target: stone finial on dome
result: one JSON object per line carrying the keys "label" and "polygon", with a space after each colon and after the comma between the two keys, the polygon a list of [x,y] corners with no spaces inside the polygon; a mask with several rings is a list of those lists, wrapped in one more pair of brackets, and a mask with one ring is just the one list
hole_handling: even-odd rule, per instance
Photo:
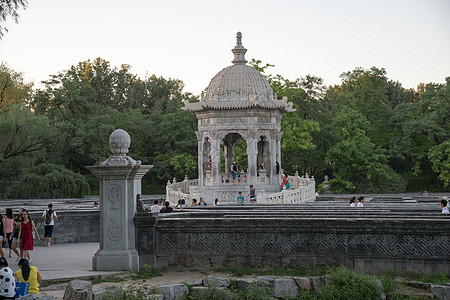
{"label": "stone finial on dome", "polygon": [[245,58],[245,54],[247,51],[247,49],[243,47],[242,42],[242,36],[241,32],[237,32],[236,38],[237,40],[236,46],[232,49],[232,51],[234,55],[234,60],[231,62],[234,64],[246,64],[247,62],[247,60]]}

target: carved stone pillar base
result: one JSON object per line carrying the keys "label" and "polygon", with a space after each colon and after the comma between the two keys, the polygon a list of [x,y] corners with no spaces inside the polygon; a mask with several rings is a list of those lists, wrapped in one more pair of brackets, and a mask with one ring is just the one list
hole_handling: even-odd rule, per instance
{"label": "carved stone pillar base", "polygon": [[131,270],[137,272],[139,269],[139,258],[138,254],[136,250],[107,250],[103,249],[96,252],[92,260],[93,270],[112,271],[129,271]]}

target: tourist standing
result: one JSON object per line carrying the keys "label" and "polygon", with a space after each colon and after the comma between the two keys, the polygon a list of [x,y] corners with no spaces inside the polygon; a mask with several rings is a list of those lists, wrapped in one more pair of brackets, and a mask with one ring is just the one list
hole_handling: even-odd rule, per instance
{"label": "tourist standing", "polygon": [[29,293],[34,293],[36,296],[39,292],[39,281],[42,281],[42,276],[38,268],[34,266],[30,266],[28,260],[24,258],[22,258],[18,263],[19,268],[20,268],[16,273],[17,279],[22,282],[26,282],[29,283],[29,290],[28,288]]}
{"label": "tourist standing", "polygon": [[4,216],[0,216],[0,249],[1,257],[5,257],[4,245],[6,242],[7,237],[6,234],[6,221]]}
{"label": "tourist standing", "polygon": [[252,205],[255,201],[256,203],[256,191],[254,186],[252,185],[249,186],[250,189],[250,193],[248,194],[250,201],[250,202]]}
{"label": "tourist standing", "polygon": [[48,209],[43,212],[42,218],[44,221],[44,230],[45,228],[44,237],[44,247],[49,247],[51,243],[52,235],[54,226],[54,222],[57,218],[56,212],[53,209],[53,204],[49,203],[51,204],[48,204]]}
{"label": "tourist standing", "polygon": [[33,232],[34,232],[37,238],[36,239],[38,242],[40,239],[39,234],[36,229],[34,222],[31,219],[27,210],[24,209],[23,212],[23,221],[22,221],[19,233],[19,240],[20,238],[23,246],[23,253],[22,257],[24,258],[28,258],[29,261],[31,261],[30,255],[29,251],[33,250]]}
{"label": "tourist standing", "polygon": [[236,164],[236,161],[233,161],[232,165],[231,165],[230,169],[232,176],[232,185],[235,185],[236,183],[236,175],[238,174],[239,170]]}
{"label": "tourist standing", "polygon": [[15,293],[15,279],[13,270],[8,267],[8,263],[5,258],[0,258],[0,299],[14,299]]}
{"label": "tourist standing", "polygon": [[[23,208],[19,209],[19,212],[14,221],[14,229],[12,245],[13,250],[18,256],[15,261],[16,263],[21,257],[22,259],[23,251],[23,247],[21,242],[19,238],[19,234],[21,226],[21,222],[23,221]],[[17,249],[17,245],[19,245],[20,253],[18,253]]]}
{"label": "tourist standing", "polygon": [[[13,239],[14,223],[14,218],[13,213],[11,208],[6,208],[5,211],[5,216],[6,234],[6,238],[8,243],[9,249],[9,257],[12,258],[12,243]],[[14,249],[16,254],[19,255],[19,254],[16,249]],[[6,245],[6,240],[5,243]]]}

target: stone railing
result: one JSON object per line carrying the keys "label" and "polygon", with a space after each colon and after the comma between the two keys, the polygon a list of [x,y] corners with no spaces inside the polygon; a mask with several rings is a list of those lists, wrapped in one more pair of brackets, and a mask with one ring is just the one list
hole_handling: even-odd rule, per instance
{"label": "stone railing", "polygon": [[291,176],[288,176],[288,182],[289,180],[291,186],[289,187],[292,189],[296,189],[304,187],[310,187],[312,182],[313,186],[315,185],[315,181],[313,176],[310,177],[307,172],[305,175],[299,176],[298,170],[297,172],[296,170],[295,175]]}
{"label": "stone railing", "polygon": [[185,176],[184,180],[180,182],[177,182],[175,177],[172,182],[171,184],[170,180],[168,181],[167,186],[170,186],[173,190],[177,191],[179,190],[183,192],[183,193],[187,193],[190,191],[190,187],[193,186],[198,186],[198,179],[189,180],[187,176]]}
{"label": "stone railing", "polygon": [[[230,173],[221,173],[221,185],[232,185],[232,174]],[[247,182],[247,177],[245,172],[241,172],[236,175],[236,184],[240,185],[243,184],[245,185]]]}
{"label": "stone railing", "polygon": [[294,176],[287,176],[290,183],[290,188],[288,189],[283,188],[282,192],[274,193],[270,193],[266,194],[264,190],[260,190],[258,193],[258,203],[263,204],[290,204],[303,202],[310,201],[314,201],[316,197],[315,194],[315,182],[313,177],[310,178],[307,173],[305,176],[299,176],[297,171]]}
{"label": "stone railing", "polygon": [[169,181],[166,186],[166,200],[170,202],[172,205],[176,205],[179,199],[185,199],[187,204],[190,205],[191,201],[195,198],[198,200],[201,195],[197,192],[198,188],[198,179],[190,180],[186,176],[183,182],[177,182],[175,178],[172,183]]}

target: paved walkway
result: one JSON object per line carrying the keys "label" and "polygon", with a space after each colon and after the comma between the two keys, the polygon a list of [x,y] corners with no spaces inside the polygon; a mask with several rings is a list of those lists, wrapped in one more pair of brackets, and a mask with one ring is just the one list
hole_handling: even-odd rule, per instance
{"label": "paved walkway", "polygon": [[[99,248],[99,243],[95,242],[96,243],[83,243],[63,244],[53,245],[50,247],[35,246],[33,251],[31,251],[31,257],[32,261],[31,265],[38,267],[42,274],[44,280],[50,280],[70,278],[85,276],[89,276],[118,273],[119,272],[92,271],[92,258],[94,254]],[[15,272],[19,269],[15,260],[16,256],[13,253],[13,258],[7,258],[9,265]],[[5,249],[6,254],[8,257],[9,249]]]}

